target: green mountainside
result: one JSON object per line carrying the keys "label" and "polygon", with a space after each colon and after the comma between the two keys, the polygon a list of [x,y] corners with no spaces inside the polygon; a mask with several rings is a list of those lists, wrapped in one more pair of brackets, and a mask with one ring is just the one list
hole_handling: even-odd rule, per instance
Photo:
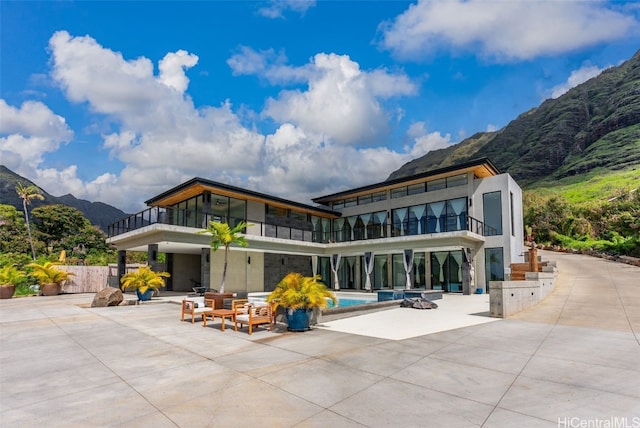
{"label": "green mountainside", "polygon": [[[110,205],[100,202],[92,202],[75,198],[74,196],[70,194],[58,197],[51,195],[41,188],[44,197],[44,201],[36,200],[32,201],[32,208],[47,205],[60,204],[69,206],[77,209],[94,225],[99,226],[105,233],[109,225],[127,216],[124,212]],[[25,178],[24,178],[10,170],[3,165],[0,165],[0,204],[10,205],[15,207],[18,211],[23,211],[22,201],[18,196],[15,189],[18,182],[24,183],[28,185],[38,185]]]}
{"label": "green mountainside", "polygon": [[596,172],[603,174],[640,165],[640,50],[632,58],[621,65],[607,69],[598,76],[572,89],[558,98],[546,100],[538,107],[522,114],[499,131],[491,133],[479,133],[451,147],[431,152],[404,165],[390,175],[388,179],[394,179],[447,166],[456,163],[487,156],[501,171],[510,173],[524,189],[536,187],[543,182],[547,186],[569,177],[576,179],[586,174]]}

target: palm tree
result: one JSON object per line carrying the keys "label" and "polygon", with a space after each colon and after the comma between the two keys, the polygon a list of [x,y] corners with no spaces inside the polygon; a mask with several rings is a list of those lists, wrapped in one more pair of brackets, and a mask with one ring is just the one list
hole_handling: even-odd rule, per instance
{"label": "palm tree", "polygon": [[229,248],[233,244],[243,247],[247,247],[248,245],[245,236],[240,234],[244,229],[250,225],[243,221],[239,222],[236,226],[232,228],[226,223],[210,221],[210,223],[206,230],[198,233],[211,233],[211,247],[215,253],[222,245],[225,250],[224,264],[221,285],[219,291],[220,293],[224,293],[225,282],[226,278]]}
{"label": "palm tree", "polygon": [[44,200],[44,197],[41,192],[41,189],[34,185],[26,185],[22,183],[18,183],[16,186],[16,191],[18,195],[22,200],[23,204],[23,208],[28,234],[29,239],[32,252],[32,257],[34,261],[36,257],[35,249],[31,233],[27,205],[30,205],[33,199]]}

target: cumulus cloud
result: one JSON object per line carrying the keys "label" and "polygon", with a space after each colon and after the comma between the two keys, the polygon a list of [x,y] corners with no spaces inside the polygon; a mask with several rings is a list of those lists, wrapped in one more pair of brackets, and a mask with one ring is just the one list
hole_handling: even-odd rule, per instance
{"label": "cumulus cloud", "polygon": [[306,90],[297,89],[281,91],[277,98],[268,98],[263,114],[281,123],[290,122],[307,132],[323,134],[337,144],[353,144],[370,145],[380,141],[388,132],[388,124],[392,115],[384,107],[381,101],[390,97],[414,95],[417,91],[416,85],[403,73],[394,73],[384,70],[364,71],[346,55],[328,54],[322,53],[314,56],[310,63],[299,68],[284,66],[280,63],[274,68],[267,66],[264,75],[274,80],[285,75],[306,76],[307,80]]}
{"label": "cumulus cloud", "polygon": [[[402,73],[383,70],[364,71],[346,55],[318,54],[307,64],[291,67],[283,54],[271,51],[257,52],[245,47],[228,62],[235,74],[253,74],[279,85],[303,83],[305,90],[283,90],[278,97],[268,100],[263,115],[275,119],[277,131],[266,136],[253,125],[245,125],[229,99],[216,106],[196,107],[188,93],[188,70],[197,65],[198,56],[182,50],[167,53],[159,63],[157,75],[152,61],[144,57],[130,59],[101,45],[90,36],[74,37],[61,30],[50,38],[51,76],[69,100],[87,106],[90,112],[99,113],[83,131],[102,136],[102,150],[124,166],[120,171],[97,171],[97,178],[87,181],[80,178],[79,165],[70,165],[60,169],[50,168],[42,156],[58,149],[61,144],[73,140],[73,133],[64,120],[40,102],[29,102],[18,108],[0,102],[2,160],[8,167],[32,179],[54,194],[73,193],[76,197],[109,203],[131,213],[141,209],[143,201],[196,175],[308,203],[312,197],[346,188],[384,180],[390,171],[411,160],[417,149],[409,146],[401,153],[374,145],[377,134],[385,131],[390,116],[382,103],[391,97],[415,94],[416,86]],[[109,122],[107,127],[96,125],[101,121]],[[425,143],[416,139],[416,145],[422,147]],[[369,145],[356,145],[368,139]]]}
{"label": "cumulus cloud", "polygon": [[9,105],[4,99],[0,99],[0,158],[6,167],[23,175],[33,175],[36,167],[40,164],[47,153],[55,151],[63,144],[69,142],[73,137],[73,132],[67,124],[64,118],[54,113],[43,103],[35,101],[24,102],[19,108]]}
{"label": "cumulus cloud", "polygon": [[159,80],[164,84],[177,90],[178,92],[183,93],[187,88],[189,81],[184,71],[186,68],[190,68],[196,65],[198,61],[198,56],[189,53],[183,50],[180,50],[174,53],[169,53],[160,61],[159,66],[160,73]]}
{"label": "cumulus cloud", "polygon": [[315,6],[316,2],[315,0],[270,0],[267,6],[259,8],[258,13],[263,16],[271,19],[280,18],[284,18],[284,13],[289,10],[304,15],[308,9]]}
{"label": "cumulus cloud", "polygon": [[484,57],[500,61],[526,60],[545,55],[559,54],[592,45],[621,39],[640,28],[639,22],[632,16],[616,11],[603,2],[577,1],[505,1],[459,0],[444,1],[432,0],[420,0],[392,21],[382,23],[379,28],[381,35],[380,45],[402,58],[416,60],[440,50],[479,52]]}
{"label": "cumulus cloud", "polygon": [[414,143],[412,147],[406,147],[406,150],[410,153],[412,158],[420,157],[432,151],[448,147],[452,143],[450,134],[443,135],[438,132],[428,132],[428,131],[424,122],[414,122],[409,128],[406,135],[411,138]]}
{"label": "cumulus cloud", "polygon": [[409,154],[395,152],[384,147],[364,148],[335,144],[325,139],[319,134],[310,133],[290,123],[281,125],[274,134],[267,136],[264,161],[265,169],[263,174],[249,177],[249,182],[252,187],[270,194],[279,194],[291,199],[309,203],[310,198],[349,188],[385,180],[389,173],[412,159]]}
{"label": "cumulus cloud", "polygon": [[566,82],[564,82],[554,87],[550,90],[551,98],[557,98],[559,97],[574,87],[592,78],[597,76],[608,67],[600,68],[593,65],[585,64],[579,69],[572,71]]}

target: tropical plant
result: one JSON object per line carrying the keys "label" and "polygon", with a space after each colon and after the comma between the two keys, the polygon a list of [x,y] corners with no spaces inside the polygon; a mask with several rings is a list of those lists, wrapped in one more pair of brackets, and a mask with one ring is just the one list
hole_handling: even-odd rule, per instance
{"label": "tropical plant", "polygon": [[224,264],[221,285],[219,289],[219,293],[224,293],[225,284],[228,262],[228,253],[231,245],[237,245],[243,247],[247,247],[248,243],[244,235],[240,235],[245,229],[251,225],[243,221],[239,222],[236,226],[232,228],[226,223],[210,221],[208,228],[206,230],[197,232],[198,233],[209,233],[211,236],[211,247],[214,252],[218,250],[221,246],[224,247]]}
{"label": "tropical plant", "polygon": [[75,274],[61,270],[55,267],[59,263],[46,261],[41,264],[39,263],[30,263],[26,266],[32,269],[31,275],[37,278],[38,281],[41,285],[46,284],[60,284],[64,281],[70,280],[71,276],[75,276]]}
{"label": "tropical plant", "polygon": [[127,289],[135,289],[142,294],[146,293],[149,288],[156,289],[166,286],[163,278],[171,277],[168,272],[153,272],[149,266],[142,266],[136,271],[126,273],[121,279],[121,288],[123,291]]}
{"label": "tropical plant", "polygon": [[14,295],[16,288],[22,281],[26,276],[25,274],[14,265],[8,265],[0,268],[0,298],[5,299],[10,298]]}
{"label": "tropical plant", "polygon": [[36,259],[36,255],[30,228],[29,215],[27,206],[30,205],[32,200],[35,199],[44,200],[41,190],[35,185],[26,185],[22,183],[18,183],[16,186],[16,191],[18,195],[22,200],[23,207],[27,229],[29,240],[31,247],[33,261]]}
{"label": "tropical plant", "polygon": [[299,273],[289,273],[279,282],[267,298],[267,302],[273,302],[275,307],[281,306],[293,310],[302,309],[327,308],[330,300],[334,305],[337,304],[337,299],[334,293],[329,289],[323,283],[318,281],[321,277],[320,275],[310,277],[306,277]]}
{"label": "tropical plant", "polygon": [[26,276],[26,274],[14,265],[8,265],[0,268],[0,287],[11,285],[15,286],[19,284]]}

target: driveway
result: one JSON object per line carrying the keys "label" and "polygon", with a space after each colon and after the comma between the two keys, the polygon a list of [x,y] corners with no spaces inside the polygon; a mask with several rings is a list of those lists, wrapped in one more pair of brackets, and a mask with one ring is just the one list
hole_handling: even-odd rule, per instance
{"label": "driveway", "polygon": [[[220,330],[220,323],[196,324],[180,321],[180,307],[169,303],[109,308],[87,308],[93,295],[19,298],[0,301],[0,427],[226,427],[249,426],[286,427],[507,427],[640,426],[640,345],[638,340],[640,305],[640,268],[582,256],[546,253],[545,257],[557,260],[561,272],[557,289],[543,302],[513,318],[396,340],[317,328],[305,333],[259,330],[249,337],[246,331]],[[417,318],[394,325],[401,330],[407,322],[421,322]]]}

